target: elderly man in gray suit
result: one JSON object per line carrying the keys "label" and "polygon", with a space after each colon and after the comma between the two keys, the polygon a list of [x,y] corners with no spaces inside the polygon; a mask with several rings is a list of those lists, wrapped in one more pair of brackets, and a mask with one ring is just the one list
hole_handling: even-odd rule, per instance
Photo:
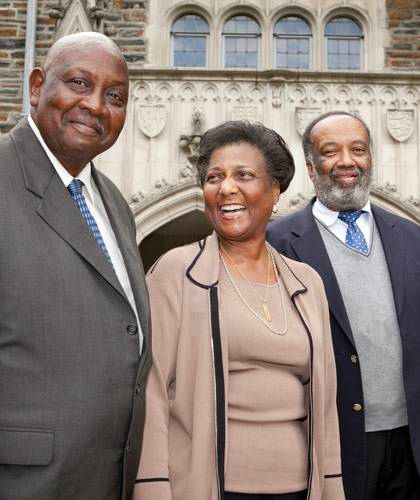
{"label": "elderly man in gray suit", "polygon": [[151,358],[150,354],[148,301],[141,262],[136,244],[134,219],[122,195],[109,179],[95,169],[90,160],[113,145],[123,127],[128,97],[128,70],[122,54],[110,39],[96,32],[66,36],[53,45],[42,68],[35,68],[30,76],[31,114],[0,140],[0,500],[125,500],[130,498],[138,467],[144,416],[144,389]]}

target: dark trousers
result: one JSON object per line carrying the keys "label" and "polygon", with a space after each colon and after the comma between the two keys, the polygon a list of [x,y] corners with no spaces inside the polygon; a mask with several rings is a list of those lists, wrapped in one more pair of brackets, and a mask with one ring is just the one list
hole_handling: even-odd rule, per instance
{"label": "dark trousers", "polygon": [[420,481],[411,449],[409,438],[408,426],[395,429],[367,433],[367,476],[364,500],[420,500]]}
{"label": "dark trousers", "polygon": [[225,492],[224,495],[225,500],[306,500],[307,494],[307,490],[304,491],[291,493],[281,494],[249,494],[241,493]]}

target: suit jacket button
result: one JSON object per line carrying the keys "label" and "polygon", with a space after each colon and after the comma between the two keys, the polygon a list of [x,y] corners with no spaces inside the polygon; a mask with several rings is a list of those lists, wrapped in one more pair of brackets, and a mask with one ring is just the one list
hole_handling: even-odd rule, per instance
{"label": "suit jacket button", "polygon": [[136,335],[138,331],[138,328],[136,324],[129,324],[127,327],[127,333],[130,335]]}
{"label": "suit jacket button", "polygon": [[352,356],[351,354],[350,360],[351,358],[351,362],[355,364],[358,363],[358,356],[354,354]]}
{"label": "suit jacket button", "polygon": [[130,450],[130,445],[129,441],[126,445],[126,448],[125,449],[127,454]]}
{"label": "suit jacket button", "polygon": [[140,394],[141,390],[141,389],[140,385],[137,385],[135,389],[135,394],[138,395]]}
{"label": "suit jacket button", "polygon": [[362,405],[358,403],[353,404],[353,407],[352,407],[354,411],[358,412],[362,410]]}

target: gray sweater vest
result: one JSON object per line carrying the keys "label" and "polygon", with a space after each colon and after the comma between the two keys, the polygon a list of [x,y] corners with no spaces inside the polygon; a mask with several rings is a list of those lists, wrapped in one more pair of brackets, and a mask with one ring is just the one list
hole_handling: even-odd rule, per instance
{"label": "gray sweater vest", "polygon": [[401,341],[390,277],[380,237],[375,225],[370,252],[367,257],[344,244],[321,224],[317,222],[324,243],[337,279],[351,327],[360,363],[364,398],[365,428],[366,432],[393,429],[407,424],[407,410],[402,375],[402,356]]}

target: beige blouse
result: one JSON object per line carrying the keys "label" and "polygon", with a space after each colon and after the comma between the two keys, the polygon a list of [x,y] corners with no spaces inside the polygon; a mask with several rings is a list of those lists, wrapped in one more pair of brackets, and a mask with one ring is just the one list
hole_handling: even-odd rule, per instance
{"label": "beige blouse", "polygon": [[[228,387],[227,467],[224,486],[227,491],[247,493],[288,493],[307,489],[307,439],[305,421],[307,415],[306,396],[306,384],[309,378],[309,368],[310,350],[307,335],[283,286],[282,290],[288,327],[285,335],[276,335],[251,313],[235,291],[223,266],[220,266],[220,288],[221,324],[228,337],[229,374]],[[280,292],[277,285],[271,285],[267,301],[272,319],[270,325],[277,331],[283,330],[284,320]],[[230,269],[230,274],[243,297],[250,307],[263,318],[262,302],[245,280]],[[253,283],[260,297],[265,297],[267,290],[266,285]]]}

